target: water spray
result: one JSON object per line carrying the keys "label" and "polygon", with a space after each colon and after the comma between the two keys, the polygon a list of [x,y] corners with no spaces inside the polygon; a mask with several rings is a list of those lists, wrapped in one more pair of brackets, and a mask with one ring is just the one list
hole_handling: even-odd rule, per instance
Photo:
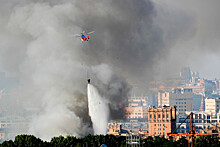
{"label": "water spray", "polygon": [[89,114],[91,118],[94,132],[95,135],[102,134],[104,134],[104,136],[107,132],[107,125],[109,117],[109,108],[107,103],[104,98],[105,97],[100,96],[100,95],[97,89],[90,83],[90,79],[88,79],[88,86],[87,90],[88,94],[88,100]]}

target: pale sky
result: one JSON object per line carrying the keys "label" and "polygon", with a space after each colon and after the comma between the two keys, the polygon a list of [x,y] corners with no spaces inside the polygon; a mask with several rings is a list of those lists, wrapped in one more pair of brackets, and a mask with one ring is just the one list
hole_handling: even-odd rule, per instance
{"label": "pale sky", "polygon": [[213,0],[209,1],[205,0],[192,0],[194,1],[186,0],[152,0],[156,5],[158,19],[157,20],[163,29],[164,33],[168,37],[173,36],[171,35],[180,30],[179,38],[173,46],[172,45],[169,53],[168,53],[166,62],[171,66],[170,69],[174,68],[174,66],[176,70],[178,66],[190,66],[193,71],[199,71],[201,76],[207,78],[220,78],[220,69],[218,65],[220,64],[220,57],[219,59],[220,51],[220,17],[219,12],[220,0]]}

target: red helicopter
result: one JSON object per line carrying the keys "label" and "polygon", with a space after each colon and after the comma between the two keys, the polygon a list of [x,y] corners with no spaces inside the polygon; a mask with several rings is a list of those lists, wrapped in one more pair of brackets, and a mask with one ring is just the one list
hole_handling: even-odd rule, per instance
{"label": "red helicopter", "polygon": [[87,33],[86,34],[84,30],[81,34],[82,35],[76,34],[71,36],[80,37],[82,42],[87,41],[89,41],[90,37],[89,34],[95,33],[94,32],[94,31]]}

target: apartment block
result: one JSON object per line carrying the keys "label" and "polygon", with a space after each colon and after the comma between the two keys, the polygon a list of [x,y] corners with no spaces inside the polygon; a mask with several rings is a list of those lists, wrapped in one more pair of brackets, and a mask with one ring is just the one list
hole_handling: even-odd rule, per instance
{"label": "apartment block", "polygon": [[185,115],[185,111],[192,111],[192,105],[193,97],[193,93],[191,88],[173,88],[171,92],[163,91],[158,92],[158,107],[164,106],[164,105],[168,106],[172,106],[172,107],[176,106],[177,112],[179,116],[180,117]]}
{"label": "apartment block", "polygon": [[148,108],[145,106],[135,106],[137,107],[127,106],[129,107],[125,107],[124,110],[125,114],[124,117],[128,119],[147,119],[148,115],[147,114]]}
{"label": "apartment block", "polygon": [[206,98],[205,101],[205,112],[210,113],[213,115],[215,115],[219,112],[220,108],[220,98],[214,99],[216,98]]}
{"label": "apartment block", "polygon": [[169,133],[170,133],[174,131],[176,127],[176,107],[173,108],[169,106],[162,106],[164,107],[153,108],[149,108],[148,111],[148,116],[149,132],[149,136],[166,136],[168,132]]}
{"label": "apartment block", "polygon": [[107,134],[116,135],[120,135],[120,134],[122,131],[122,125],[120,124],[109,123],[107,127],[108,131]]}

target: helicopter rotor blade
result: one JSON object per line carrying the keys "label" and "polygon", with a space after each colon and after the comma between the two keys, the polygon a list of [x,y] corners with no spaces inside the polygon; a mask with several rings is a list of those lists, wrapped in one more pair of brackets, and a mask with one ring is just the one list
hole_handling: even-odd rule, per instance
{"label": "helicopter rotor blade", "polygon": [[81,37],[81,35],[77,34],[73,35],[70,36],[77,37]]}
{"label": "helicopter rotor blade", "polygon": [[95,32],[96,31],[92,31],[86,34],[91,34]]}

